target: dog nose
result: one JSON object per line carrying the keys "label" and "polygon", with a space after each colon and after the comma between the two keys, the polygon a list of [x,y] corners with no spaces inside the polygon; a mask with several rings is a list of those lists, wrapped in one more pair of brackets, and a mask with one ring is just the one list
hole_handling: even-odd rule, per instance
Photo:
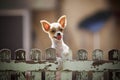
{"label": "dog nose", "polygon": [[58,36],[62,34],[58,33],[57,33]]}

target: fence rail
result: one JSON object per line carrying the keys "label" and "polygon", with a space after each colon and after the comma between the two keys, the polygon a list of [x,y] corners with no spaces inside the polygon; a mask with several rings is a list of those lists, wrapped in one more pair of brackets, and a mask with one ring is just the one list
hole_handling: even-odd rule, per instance
{"label": "fence rail", "polygon": [[[56,80],[56,77],[57,73],[60,73],[61,80],[120,80],[120,50],[116,49],[113,49],[108,52],[108,56],[109,60],[104,60],[103,57],[104,55],[102,50],[98,49],[94,50],[92,53],[92,59],[94,60],[87,60],[88,58],[88,54],[86,50],[81,49],[75,54],[77,55],[76,60],[66,61],[64,61],[61,69],[59,71],[58,68],[58,64],[56,60],[56,50],[52,48],[49,48],[45,50],[45,58],[47,59],[43,60],[42,57],[43,53],[38,49],[32,49],[30,52],[30,56],[31,60],[27,61],[26,61],[25,57],[26,55],[26,51],[22,49],[20,49],[16,50],[14,54],[8,49],[4,49],[0,50],[0,80]],[[14,55],[14,60],[11,60],[11,55]]]}

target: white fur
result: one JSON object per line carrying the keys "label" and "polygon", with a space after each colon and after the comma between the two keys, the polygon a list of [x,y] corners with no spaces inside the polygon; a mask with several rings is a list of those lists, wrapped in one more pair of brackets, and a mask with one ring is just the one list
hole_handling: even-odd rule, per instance
{"label": "white fur", "polygon": [[69,56],[68,58],[69,55],[68,56],[69,53],[69,47],[62,41],[64,40],[55,41],[57,40],[52,40],[51,39],[52,43],[51,47],[56,49],[57,54],[57,58],[58,57],[65,59],[69,59]]}
{"label": "white fur", "polygon": [[57,22],[53,22],[55,23],[51,23],[50,26],[51,26],[50,29],[54,28],[52,27],[59,28],[57,27],[62,26]]}
{"label": "white fur", "polygon": [[[64,60],[71,60],[72,58],[70,57],[72,57],[69,51],[70,51],[69,47],[64,43],[63,38],[62,36],[62,39],[61,40],[57,40],[53,39],[49,36],[51,40],[52,44],[51,47],[56,49],[57,55],[58,53],[57,57],[62,58]],[[52,27],[59,28],[57,27],[62,26],[58,23],[54,23],[50,24],[51,26],[51,30],[52,28]],[[59,33],[63,36],[63,33],[59,31],[57,31],[54,35],[56,36],[57,33]],[[49,34],[49,33],[48,32],[48,34]]]}

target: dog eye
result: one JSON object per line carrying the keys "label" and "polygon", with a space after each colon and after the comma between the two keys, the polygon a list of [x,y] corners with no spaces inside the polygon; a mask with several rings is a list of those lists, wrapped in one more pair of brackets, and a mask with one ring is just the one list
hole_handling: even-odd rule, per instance
{"label": "dog eye", "polygon": [[64,29],[60,29],[61,33],[63,30]]}
{"label": "dog eye", "polygon": [[54,33],[57,31],[53,30],[50,32]]}

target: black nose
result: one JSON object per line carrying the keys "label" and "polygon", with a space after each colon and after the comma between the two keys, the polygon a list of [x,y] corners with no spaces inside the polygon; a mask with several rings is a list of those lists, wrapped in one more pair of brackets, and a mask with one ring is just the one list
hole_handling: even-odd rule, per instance
{"label": "black nose", "polygon": [[62,34],[58,33],[57,33],[58,36]]}

